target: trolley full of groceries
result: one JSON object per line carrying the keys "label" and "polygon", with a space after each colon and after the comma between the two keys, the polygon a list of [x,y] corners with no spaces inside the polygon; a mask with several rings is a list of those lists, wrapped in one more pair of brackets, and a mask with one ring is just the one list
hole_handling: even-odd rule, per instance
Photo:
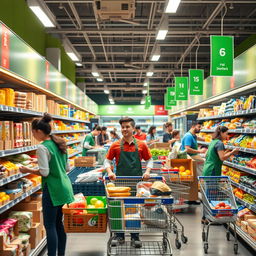
{"label": "trolley full of groceries", "polygon": [[[104,182],[107,196],[110,237],[107,244],[107,255],[172,255],[172,249],[168,237],[168,233],[170,233],[170,216],[167,209],[173,204],[173,199],[171,195],[171,190],[162,177],[154,177],[147,181],[143,181],[142,177],[124,176],[119,176],[112,182],[107,176]],[[134,235],[141,239],[133,240]],[[131,233],[131,240],[128,238]],[[117,239],[121,236],[123,239]]]}
{"label": "trolley full of groceries", "polygon": [[235,221],[236,219],[238,210],[234,196],[232,192],[231,182],[229,177],[225,176],[207,176],[203,177],[198,177],[200,186],[200,190],[202,195],[203,207],[203,218],[205,218],[202,234],[202,239],[204,243],[204,252],[208,254],[208,242],[210,225],[215,223],[222,224],[227,224],[228,228],[227,230],[226,237],[229,242],[230,239],[230,225],[233,225],[234,229],[234,239],[235,237],[234,246],[234,253],[237,254],[238,252],[238,246]]}

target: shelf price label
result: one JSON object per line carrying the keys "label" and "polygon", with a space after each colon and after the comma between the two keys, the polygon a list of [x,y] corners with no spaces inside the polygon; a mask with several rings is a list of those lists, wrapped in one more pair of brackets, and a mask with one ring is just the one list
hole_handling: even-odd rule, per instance
{"label": "shelf price label", "polygon": [[178,100],[188,100],[188,77],[175,77],[175,99]]}
{"label": "shelf price label", "polygon": [[213,76],[233,76],[233,71],[234,49],[234,40],[232,36],[211,36],[210,38],[211,50],[211,62],[210,75]]}
{"label": "shelf price label", "polygon": [[146,96],[145,101],[145,109],[149,109],[151,105],[151,96]]}
{"label": "shelf price label", "polygon": [[204,71],[199,69],[190,69],[189,72],[189,79],[190,95],[203,95],[203,85],[204,75]]}

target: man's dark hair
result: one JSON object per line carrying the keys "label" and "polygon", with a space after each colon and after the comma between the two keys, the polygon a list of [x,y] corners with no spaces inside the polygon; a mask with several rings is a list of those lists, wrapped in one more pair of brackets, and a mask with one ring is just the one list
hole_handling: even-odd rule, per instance
{"label": "man's dark hair", "polygon": [[102,131],[102,128],[99,126],[97,125],[92,129],[98,131]]}
{"label": "man's dark hair", "polygon": [[195,127],[197,125],[202,125],[202,122],[200,121],[192,121],[191,127]]}
{"label": "man's dark hair", "polygon": [[137,126],[136,124],[135,129],[141,129],[141,128],[138,124]]}
{"label": "man's dark hair", "polygon": [[122,125],[122,123],[126,122],[130,122],[132,127],[135,127],[135,123],[134,119],[133,119],[129,117],[123,117],[125,118],[121,118],[119,121],[119,124]]}
{"label": "man's dark hair", "polygon": [[103,126],[101,130],[104,131],[108,130],[107,129],[107,127]]}
{"label": "man's dark hair", "polygon": [[174,125],[170,122],[166,122],[165,124],[165,128],[167,128],[171,126],[172,126]]}

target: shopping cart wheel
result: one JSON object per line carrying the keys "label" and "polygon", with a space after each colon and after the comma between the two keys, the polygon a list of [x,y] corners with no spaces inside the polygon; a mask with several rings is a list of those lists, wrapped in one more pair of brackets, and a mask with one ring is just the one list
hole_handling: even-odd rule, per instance
{"label": "shopping cart wheel", "polygon": [[230,241],[230,232],[228,232],[227,231],[226,236],[227,241]]}
{"label": "shopping cart wheel", "polygon": [[206,240],[206,235],[204,230],[202,233],[202,241],[205,242]]}
{"label": "shopping cart wheel", "polygon": [[183,233],[181,236],[181,239],[184,244],[187,243],[188,239]]}
{"label": "shopping cart wheel", "polygon": [[181,242],[177,239],[175,239],[175,245],[177,249],[180,249],[181,247]]}
{"label": "shopping cart wheel", "polygon": [[238,254],[238,244],[234,244],[234,253],[237,254]]}
{"label": "shopping cart wheel", "polygon": [[206,255],[208,252],[208,244],[206,242],[204,245],[204,251]]}

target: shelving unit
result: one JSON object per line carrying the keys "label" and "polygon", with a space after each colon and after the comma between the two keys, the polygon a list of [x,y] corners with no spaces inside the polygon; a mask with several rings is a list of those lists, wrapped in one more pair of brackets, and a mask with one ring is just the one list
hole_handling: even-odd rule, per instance
{"label": "shelving unit", "polygon": [[1,214],[9,209],[20,202],[24,199],[37,191],[41,189],[41,185],[39,185],[33,188],[29,191],[25,193],[24,193],[19,197],[0,207],[0,214]]}
{"label": "shelving unit", "polygon": [[30,146],[18,148],[7,150],[0,150],[0,157],[4,157],[17,154],[23,153],[31,151],[36,150],[38,146],[36,145],[34,146]]}
{"label": "shelving unit", "polygon": [[81,133],[90,132],[90,130],[88,129],[86,130],[70,130],[56,131],[54,129],[54,132],[53,130],[51,134],[58,134],[73,133]]}
{"label": "shelving unit", "polygon": [[228,166],[231,167],[235,168],[242,171],[246,172],[253,175],[256,175],[256,169],[253,169],[248,167],[242,166],[238,164],[233,163],[228,161],[224,161],[223,164]]}
{"label": "shelving unit", "polygon": [[79,154],[82,153],[82,150],[80,150],[78,151],[68,155],[68,158],[70,158]]}
{"label": "shelving unit", "polygon": [[256,204],[252,205],[253,204],[248,203],[241,199],[237,197],[235,197],[236,199],[236,201],[245,206],[252,211],[256,213]]}
{"label": "shelving unit", "polygon": [[[229,129],[228,132],[231,133],[239,133],[244,134],[242,133],[251,134],[256,134],[256,129],[253,129],[245,128],[243,129]],[[205,132],[205,133],[209,132],[210,133],[214,133],[215,131],[215,129],[202,129],[201,132]]]}
{"label": "shelving unit", "polygon": [[43,250],[47,243],[46,237],[44,237],[40,242],[35,249],[31,250],[30,254],[28,255],[31,256],[38,256],[42,250]]}
{"label": "shelving unit", "polygon": [[78,143],[81,143],[82,141],[82,139],[78,140],[76,140],[67,142],[67,143],[65,144],[70,145]]}
{"label": "shelving unit", "polygon": [[250,194],[254,196],[256,196],[256,191],[254,191],[254,190],[243,185],[235,182],[231,180],[231,184],[236,187],[237,187]]}
{"label": "shelving unit", "polygon": [[28,175],[28,174],[19,173],[5,178],[4,179],[0,179],[0,186],[2,186],[18,179],[24,177]]}

